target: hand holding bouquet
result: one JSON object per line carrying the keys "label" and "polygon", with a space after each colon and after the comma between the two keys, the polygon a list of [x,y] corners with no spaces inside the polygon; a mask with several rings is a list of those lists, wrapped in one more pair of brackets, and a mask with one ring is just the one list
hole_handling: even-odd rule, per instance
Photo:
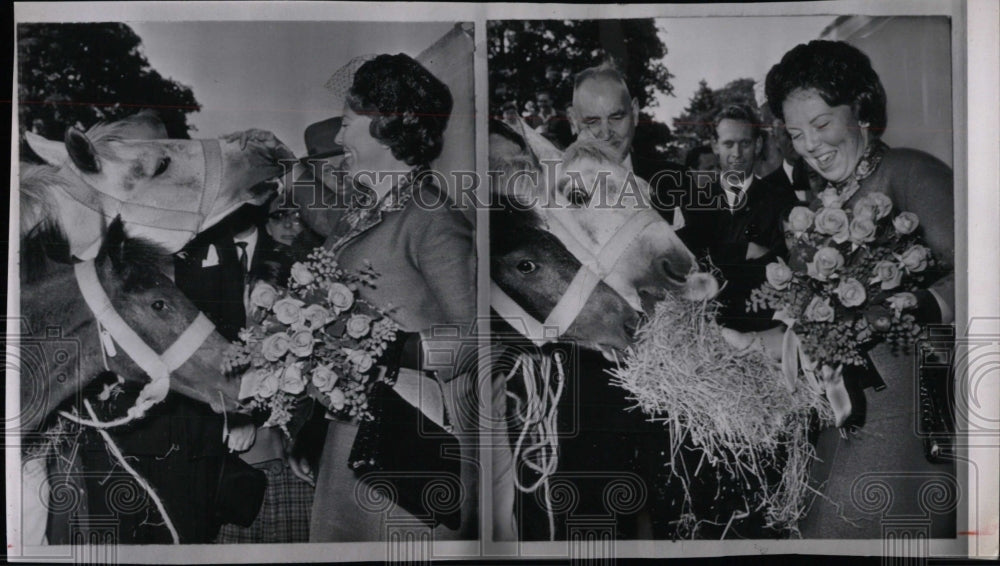
{"label": "hand holding bouquet", "polygon": [[377,371],[375,362],[396,338],[398,327],[386,314],[358,297],[357,290],[361,285],[372,285],[378,274],[369,266],[358,273],[350,273],[339,268],[333,254],[323,248],[316,248],[305,261],[293,264],[287,288],[279,288],[265,282],[257,282],[250,295],[252,326],[241,331],[240,340],[227,355],[226,366],[243,371],[240,396],[250,407],[268,411],[269,417],[264,426],[280,426],[285,432],[298,403],[310,395],[335,415],[344,418],[367,418],[367,392]]}
{"label": "hand holding bouquet", "polygon": [[842,390],[842,373],[844,366],[866,366],[864,351],[878,340],[887,340],[896,348],[908,349],[921,331],[912,312],[918,305],[916,291],[925,287],[925,272],[936,263],[928,248],[920,244],[916,233],[920,219],[910,211],[892,215],[893,203],[885,194],[874,193],[860,197],[850,210],[843,209],[835,192],[829,189],[820,195],[825,206],[814,212],[805,207],[795,207],[790,214],[785,227],[794,239],[788,263],[780,260],[766,267],[767,282],[753,292],[748,305],[749,310],[774,309],[776,317],[795,331],[785,335],[784,372],[790,388],[795,389],[799,363],[811,386],[826,393],[841,424],[850,413],[849,402]]}

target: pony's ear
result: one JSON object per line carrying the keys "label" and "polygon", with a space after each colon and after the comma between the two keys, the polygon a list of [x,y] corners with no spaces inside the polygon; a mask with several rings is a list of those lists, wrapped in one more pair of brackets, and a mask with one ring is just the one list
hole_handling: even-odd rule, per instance
{"label": "pony's ear", "polygon": [[99,173],[101,169],[100,162],[95,149],[92,143],[84,133],[74,127],[67,128],[65,139],[65,146],[69,156],[77,167],[82,171],[88,173]]}
{"label": "pony's ear", "polygon": [[66,147],[63,143],[49,140],[32,132],[25,132],[25,139],[31,149],[48,164],[59,167],[67,161],[68,157]]}
{"label": "pony's ear", "polygon": [[127,237],[121,217],[117,216],[108,227],[103,241],[99,255],[108,257],[116,271],[120,272],[127,264],[126,260],[126,249]]}

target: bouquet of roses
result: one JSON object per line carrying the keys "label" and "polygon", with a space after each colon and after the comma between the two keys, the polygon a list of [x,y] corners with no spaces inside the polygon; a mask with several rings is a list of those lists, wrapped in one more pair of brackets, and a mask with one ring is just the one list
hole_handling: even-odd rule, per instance
{"label": "bouquet of roses", "polygon": [[297,405],[308,396],[317,400],[328,410],[342,418],[368,419],[367,394],[377,370],[375,362],[396,338],[398,327],[384,312],[355,296],[360,285],[372,285],[378,275],[369,264],[358,273],[347,272],[339,267],[332,253],[323,248],[316,248],[304,262],[293,263],[287,288],[277,288],[266,282],[257,282],[250,294],[253,324],[240,332],[240,341],[226,354],[229,367],[244,369],[239,397],[251,408],[265,410],[270,414],[265,426],[280,426],[285,432]]}
{"label": "bouquet of roses", "polygon": [[783,367],[789,388],[794,389],[798,364],[812,385],[825,390],[841,425],[846,417],[837,405],[850,401],[834,398],[831,385],[842,385],[843,366],[867,366],[863,353],[878,340],[888,340],[894,347],[908,349],[921,332],[911,311],[917,307],[916,289],[922,288],[927,270],[936,263],[929,249],[921,244],[916,234],[920,219],[910,211],[893,214],[893,204],[888,196],[877,192],[861,197],[850,210],[842,208],[843,198],[829,188],[820,195],[824,206],[815,212],[805,207],[796,207],[791,211],[786,227],[794,236],[788,263],[780,260],[766,267],[767,281],[752,293],[747,309],[775,309],[775,317],[790,326],[785,338]]}

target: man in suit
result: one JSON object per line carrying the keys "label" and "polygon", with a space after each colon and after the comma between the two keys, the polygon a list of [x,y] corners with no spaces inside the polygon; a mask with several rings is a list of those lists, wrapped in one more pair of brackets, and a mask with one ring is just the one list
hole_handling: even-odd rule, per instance
{"label": "man in suit", "polygon": [[746,313],[746,302],[754,289],[764,282],[766,265],[786,253],[780,214],[797,202],[792,195],[755,176],[753,172],[763,146],[763,134],[757,113],[747,105],[732,105],[722,110],[714,119],[712,147],[718,159],[719,178],[710,185],[704,199],[688,210],[688,223],[693,233],[689,239],[696,256],[708,258],[727,282],[718,298],[722,305],[720,323],[740,331],[762,330],[775,325],[768,315]]}
{"label": "man in suit", "polygon": [[806,203],[810,201],[812,192],[810,186],[808,167],[803,160],[795,151],[783,122],[775,120],[772,130],[775,136],[776,146],[782,158],[781,165],[762,179],[786,194],[786,198],[794,198],[797,202]]}
{"label": "man in suit", "polygon": [[623,75],[611,62],[604,63],[584,70],[577,74],[574,81],[573,104],[570,113],[570,119],[579,139],[598,139],[606,142],[614,149],[624,167],[649,183],[653,205],[684,239],[685,235],[681,229],[684,225],[683,208],[690,192],[683,166],[654,156],[638,154],[633,151],[633,143],[639,115],[638,101],[630,95]]}
{"label": "man in suit", "polygon": [[565,113],[555,108],[553,104],[552,95],[549,91],[542,90],[536,94],[537,113],[530,116],[526,119],[526,123],[545,137],[559,148],[564,149],[574,140],[568,119]]}

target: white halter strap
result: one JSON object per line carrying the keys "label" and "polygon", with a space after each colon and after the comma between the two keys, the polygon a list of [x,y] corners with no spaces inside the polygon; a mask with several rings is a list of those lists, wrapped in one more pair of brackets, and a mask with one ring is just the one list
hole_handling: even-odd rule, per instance
{"label": "white halter strap", "polygon": [[203,313],[199,314],[170,347],[161,354],[157,354],[128,324],[116,311],[98,278],[94,260],[75,263],[74,270],[77,282],[85,301],[97,320],[105,327],[115,341],[138,366],[151,377],[151,382],[141,391],[137,405],[141,412],[164,398],[169,390],[169,377],[171,372],[181,366],[204,342],[216,328]]}
{"label": "white halter strap", "polygon": [[[596,254],[588,253],[588,257],[580,258],[582,265],[544,322],[538,321],[511,298],[494,282],[492,288],[491,304],[496,312],[518,331],[538,345],[555,341],[565,333],[582,310],[598,284],[610,274],[638,236],[651,225],[662,220],[658,213],[650,209],[637,212],[629,221],[624,223]],[[576,248],[587,250],[578,240]]]}
{"label": "white halter strap", "polygon": [[205,163],[204,188],[198,212],[168,209],[132,202],[124,201],[102,191],[88,182],[85,177],[78,174],[73,168],[63,167],[77,177],[80,183],[68,183],[62,187],[69,196],[84,206],[111,218],[120,215],[127,223],[154,228],[177,231],[188,231],[195,234],[201,230],[213,207],[221,191],[222,171],[223,167],[221,145],[218,139],[199,140],[201,144]]}

